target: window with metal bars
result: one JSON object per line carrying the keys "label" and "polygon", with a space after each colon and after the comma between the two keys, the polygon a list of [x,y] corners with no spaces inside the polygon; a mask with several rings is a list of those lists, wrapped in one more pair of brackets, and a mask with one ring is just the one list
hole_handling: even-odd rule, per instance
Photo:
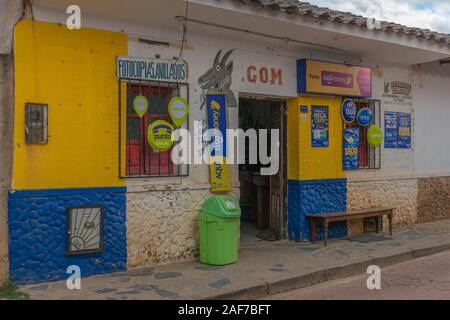
{"label": "window with metal bars", "polygon": [[[350,124],[344,124],[344,129],[350,127],[358,127],[360,130],[360,137],[359,160],[359,169],[381,169],[381,147],[374,148],[369,145],[368,140],[368,129],[370,125],[366,126],[360,126],[356,121]],[[380,102],[379,100],[357,99],[352,99],[357,107],[357,111],[367,107],[371,109],[373,113],[373,119],[371,124],[375,124],[380,125],[381,121]]]}
{"label": "window with metal bars", "polygon": [[[166,177],[187,176],[189,173],[189,168],[187,164],[178,165],[173,163],[171,157],[172,148],[166,151],[161,152],[152,148],[148,142],[147,135],[148,126],[153,122],[157,120],[164,120],[176,127],[173,123],[168,111],[168,105],[170,100],[174,97],[182,97],[188,101],[188,84],[169,83],[149,81],[126,81],[126,129],[125,172],[121,172],[121,177]],[[140,115],[134,109],[133,102],[136,96],[145,96],[148,101],[148,107],[145,113]],[[188,118],[182,127],[187,129],[189,121]]]}

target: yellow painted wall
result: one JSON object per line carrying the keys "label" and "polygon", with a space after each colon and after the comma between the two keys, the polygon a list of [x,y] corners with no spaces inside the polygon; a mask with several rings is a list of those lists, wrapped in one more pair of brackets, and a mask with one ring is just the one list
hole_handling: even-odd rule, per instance
{"label": "yellow painted wall", "polygon": [[[116,56],[127,55],[128,40],[125,34],[84,28],[80,30],[69,30],[63,25],[23,20],[16,26],[14,40],[15,64],[15,123],[13,185],[13,189],[36,189],[113,186],[122,186],[126,183],[119,176],[119,116],[118,107],[119,91],[116,76]],[[49,110],[49,142],[45,145],[26,145],[24,134],[24,111],[26,102],[47,103]]]}
{"label": "yellow painted wall", "polygon": [[[342,125],[341,110],[342,98],[332,97],[300,97],[297,99],[293,99],[288,102],[288,180],[306,180],[329,179],[345,178],[345,174],[342,168]],[[311,145],[311,105],[322,106],[328,106],[329,114],[329,148],[313,148]],[[308,113],[300,113],[300,106],[308,106]]]}

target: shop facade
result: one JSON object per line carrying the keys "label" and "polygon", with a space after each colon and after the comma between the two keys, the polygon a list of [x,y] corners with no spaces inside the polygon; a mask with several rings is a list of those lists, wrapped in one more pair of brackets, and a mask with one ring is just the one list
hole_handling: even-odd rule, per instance
{"label": "shop facade", "polygon": [[[278,196],[268,225],[277,229],[276,239],[310,241],[308,214],[382,206],[396,208],[394,222],[397,227],[450,217],[450,168],[446,124],[450,82],[449,65],[438,62],[443,53],[435,53],[432,45],[426,42],[421,57],[394,60],[329,49],[330,45],[307,46],[206,25],[188,26],[187,40],[181,47],[179,30],[161,23],[133,22],[134,8],[120,19],[114,11],[106,18],[89,17],[81,30],[69,30],[63,23],[66,9],[54,2],[51,7],[36,4],[33,20],[26,16],[14,27],[14,100],[7,106],[14,115],[11,155],[10,185],[7,192],[8,272],[11,281],[26,283],[65,279],[68,265],[79,265],[84,276],[193,259],[198,255],[197,215],[202,204],[213,192],[210,166],[203,164],[174,164],[170,158],[170,149],[156,150],[148,141],[149,127],[156,130],[181,128],[189,130],[196,140],[208,125],[206,92],[217,91],[225,96],[227,129],[242,128],[242,119],[258,114],[264,103],[279,106],[279,117],[274,126],[282,132],[281,170],[270,181],[269,197]],[[199,20],[207,20],[204,11],[236,15],[237,21],[268,13],[259,7],[209,7],[199,1],[190,8]],[[332,224],[329,238],[339,238],[370,231],[374,221]],[[227,192],[243,200],[243,169],[238,165],[230,165]],[[177,121],[169,111],[172,98],[182,98],[190,107]],[[371,121],[344,118],[343,108],[349,100],[354,104],[355,117],[369,110]],[[370,125],[375,125],[382,131],[383,141],[372,145],[368,141]],[[182,14],[186,3],[174,0],[174,12]],[[346,141],[344,132],[357,133],[354,146]],[[277,28],[281,22],[264,19],[254,23],[270,22]],[[247,114],[241,117],[244,103],[249,105]],[[172,15],[161,9],[165,19],[173,19]],[[324,37],[332,31],[318,28]],[[254,120],[252,128],[265,128]],[[143,105],[137,105],[140,97],[145,97]],[[126,66],[139,66],[139,72]]]}

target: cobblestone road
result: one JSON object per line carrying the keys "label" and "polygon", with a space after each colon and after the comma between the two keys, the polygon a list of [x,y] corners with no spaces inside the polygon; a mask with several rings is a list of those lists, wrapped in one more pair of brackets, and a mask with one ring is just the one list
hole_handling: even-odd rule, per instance
{"label": "cobblestone road", "polygon": [[450,299],[450,252],[445,252],[440,254],[410,261],[381,270],[381,290],[368,290],[366,283],[368,276],[358,276],[334,281],[269,297],[270,299],[306,300],[317,299],[341,299],[346,300],[361,299],[365,300],[370,299],[397,299],[404,300],[431,299],[435,300]]}

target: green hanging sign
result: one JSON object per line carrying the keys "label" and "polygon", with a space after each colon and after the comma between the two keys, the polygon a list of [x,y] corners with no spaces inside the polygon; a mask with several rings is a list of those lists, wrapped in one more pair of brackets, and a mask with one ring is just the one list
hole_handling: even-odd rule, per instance
{"label": "green hanging sign", "polygon": [[139,116],[141,118],[144,116],[148,109],[149,105],[148,99],[145,96],[139,95],[135,97],[133,101],[133,107],[135,111]]}
{"label": "green hanging sign", "polygon": [[154,149],[161,152],[169,150],[172,146],[174,142],[173,138],[174,132],[174,128],[171,124],[166,121],[162,120],[158,120],[153,122],[148,126],[147,135],[149,145]]}
{"label": "green hanging sign", "polygon": [[170,100],[168,107],[168,111],[174,124],[178,127],[179,127],[184,123],[188,116],[189,112],[189,105],[187,101],[183,98],[179,97],[175,97]]}
{"label": "green hanging sign", "polygon": [[370,146],[375,148],[380,146],[383,140],[383,133],[381,128],[377,125],[374,124],[369,127],[367,136],[368,142]]}

